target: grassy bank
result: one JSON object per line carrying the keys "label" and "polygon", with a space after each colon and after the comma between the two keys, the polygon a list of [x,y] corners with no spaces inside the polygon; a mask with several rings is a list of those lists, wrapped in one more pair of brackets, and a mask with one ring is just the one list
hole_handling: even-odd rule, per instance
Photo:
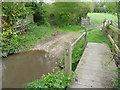
{"label": "grassy bank", "polygon": [[30,24],[28,25],[27,26],[27,32],[23,35],[15,35],[11,38],[7,41],[9,41],[8,43],[4,42],[3,41],[1,45],[2,47],[2,54],[0,56],[4,56],[4,57],[15,52],[23,50],[28,50],[34,46],[47,39],[52,38],[55,34],[59,32],[62,33],[74,32],[84,29],[84,27],[76,26],[65,26],[61,28],[57,27],[55,31],[54,28],[51,26],[46,26],[44,25],[38,26],[35,24]]}

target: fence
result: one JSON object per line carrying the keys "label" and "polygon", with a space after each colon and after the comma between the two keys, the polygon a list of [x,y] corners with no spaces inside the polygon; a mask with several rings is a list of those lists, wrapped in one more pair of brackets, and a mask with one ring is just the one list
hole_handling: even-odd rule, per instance
{"label": "fence", "polygon": [[69,42],[65,42],[65,75],[70,75],[72,72],[72,50],[82,39],[84,36],[84,49],[86,47],[87,43],[87,31],[85,28],[85,32],[81,34],[79,38],[73,43]]}
{"label": "fence", "polygon": [[18,19],[13,28],[16,30],[16,33],[22,33],[23,32],[24,33],[26,29],[25,30],[25,26],[32,22],[33,22],[33,15],[28,15],[28,17],[27,15],[25,19]]}
{"label": "fence", "polygon": [[119,29],[114,26],[118,25],[112,22],[114,21],[110,20],[106,20],[106,18],[103,22],[103,28],[102,29],[104,33],[109,39],[112,44],[112,48],[113,58],[116,60],[118,60],[118,56],[120,55],[120,48],[118,46],[118,36],[120,32],[120,29]]}
{"label": "fence", "polygon": [[84,17],[86,18],[82,17],[81,22],[81,26],[91,25],[89,24],[91,24],[90,17]]}

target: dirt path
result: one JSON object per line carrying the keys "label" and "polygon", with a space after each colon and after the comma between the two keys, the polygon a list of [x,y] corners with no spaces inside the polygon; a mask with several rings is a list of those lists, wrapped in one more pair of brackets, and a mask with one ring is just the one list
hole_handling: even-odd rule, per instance
{"label": "dirt path", "polygon": [[39,44],[33,48],[31,49],[34,50],[44,50],[52,54],[58,58],[59,59],[61,59],[63,55],[64,47],[64,42],[68,40],[68,41],[73,42],[71,41],[77,38],[82,34],[80,32],[82,31],[77,31],[79,32],[72,32],[65,34],[58,35],[54,37],[54,38],[48,41],[44,42],[40,44]]}

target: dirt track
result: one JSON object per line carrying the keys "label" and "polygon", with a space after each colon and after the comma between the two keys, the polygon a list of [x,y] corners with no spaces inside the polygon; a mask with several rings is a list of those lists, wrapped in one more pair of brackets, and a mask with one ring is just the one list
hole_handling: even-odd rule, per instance
{"label": "dirt track", "polygon": [[33,48],[31,49],[34,50],[44,50],[52,54],[58,58],[59,59],[61,59],[63,55],[64,47],[64,42],[67,41],[73,42],[71,41],[77,38],[81,35],[80,31],[76,32],[72,32],[65,34],[60,34],[55,36],[55,37],[48,41],[41,43],[37,45]]}

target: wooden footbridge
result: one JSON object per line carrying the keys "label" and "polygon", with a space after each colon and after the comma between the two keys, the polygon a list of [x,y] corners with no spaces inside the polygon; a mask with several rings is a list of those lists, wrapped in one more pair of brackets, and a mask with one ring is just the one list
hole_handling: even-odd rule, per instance
{"label": "wooden footbridge", "polygon": [[[66,46],[65,61],[65,74],[67,75],[71,74],[72,60],[72,50],[78,42],[80,42],[83,37],[84,39],[84,52],[79,62],[75,71],[76,71],[77,75],[76,79],[75,79],[70,87],[71,88],[113,88],[113,81],[111,81],[117,77],[116,71],[117,67],[116,68],[116,63],[115,59],[116,60],[120,61],[117,58],[120,52],[120,49],[118,47],[118,33],[120,30],[114,27],[114,26],[111,21],[106,21],[106,19],[103,23],[103,27],[102,30],[105,35],[106,36],[108,37],[112,45],[112,51],[107,44],[103,43],[94,43],[88,42],[87,44],[87,30],[72,44],[68,42],[66,42]],[[109,32],[108,29],[108,24],[109,26]]]}

